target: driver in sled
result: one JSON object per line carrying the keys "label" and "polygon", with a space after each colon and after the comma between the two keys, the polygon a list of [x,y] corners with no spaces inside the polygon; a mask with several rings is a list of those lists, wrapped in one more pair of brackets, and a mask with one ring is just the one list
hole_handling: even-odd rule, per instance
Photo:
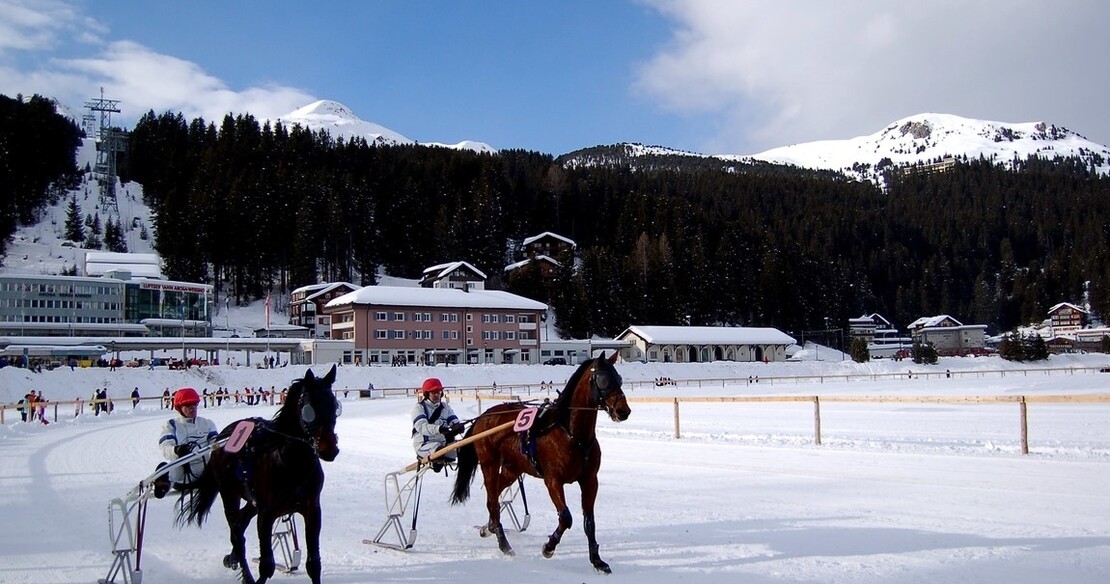
{"label": "driver in sled", "polygon": [[[218,432],[214,423],[209,419],[197,416],[197,411],[200,398],[195,389],[186,387],[176,391],[173,396],[173,408],[178,414],[164,423],[159,441],[159,447],[165,459],[172,462],[206,445],[217,436]],[[208,455],[192,460],[189,464],[177,467],[158,477],[154,482],[154,495],[161,500],[172,486],[178,490],[190,489],[191,483],[201,474],[208,459]],[[159,470],[170,463],[163,462],[158,465]]]}
{"label": "driver in sled", "polygon": [[[419,461],[454,441],[455,437],[466,429],[449,404],[442,400],[444,388],[439,379],[433,377],[425,380],[421,387],[422,398],[414,407],[412,411],[413,426],[412,433],[413,444]],[[453,450],[431,462],[432,470],[438,473],[446,465],[450,466],[456,460],[456,451]]]}

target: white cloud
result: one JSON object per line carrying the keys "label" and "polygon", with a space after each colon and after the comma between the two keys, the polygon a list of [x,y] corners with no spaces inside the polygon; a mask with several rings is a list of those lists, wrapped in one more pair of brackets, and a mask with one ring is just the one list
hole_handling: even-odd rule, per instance
{"label": "white cloud", "polygon": [[58,67],[69,71],[75,76],[86,76],[90,82],[97,81],[103,85],[110,96],[127,99],[128,109],[141,113],[152,109],[157,113],[164,111],[181,111],[186,118],[201,117],[218,123],[225,114],[249,112],[260,118],[275,118],[315,100],[310,94],[301,90],[278,85],[232,90],[221,80],[207,73],[195,63],[155,52],[146,47],[130,41],[115,41],[96,57],[58,61]]}
{"label": "white cloud", "polygon": [[677,25],[671,40],[639,72],[637,88],[654,96],[663,107],[679,113],[717,115],[721,121],[715,134],[706,138],[705,152],[751,153],[796,142],[847,138],[872,133],[898,118],[925,112],[943,112],[983,119],[1017,122],[1042,120],[1064,125],[1097,141],[1110,142],[1110,122],[1104,120],[1102,99],[1108,84],[1104,58],[1110,45],[1100,28],[1110,14],[1110,4],[1080,0],[1065,0],[1051,3],[1023,0],[1002,3],[935,0],[908,2],[798,0],[786,3],[697,0],[645,0]]}
{"label": "white cloud", "polygon": [[[277,84],[234,89],[195,63],[160,53],[138,43],[126,40],[106,42],[109,32],[100,22],[61,2],[27,2],[0,0],[0,92],[10,96],[38,94],[55,98],[74,109],[104,89],[105,97],[123,100],[123,119],[134,120],[147,111],[181,111],[188,119],[199,116],[218,123],[226,113],[249,113],[259,118],[277,118],[317,99],[306,91]],[[62,48],[71,54],[90,54],[78,57],[62,56]]]}

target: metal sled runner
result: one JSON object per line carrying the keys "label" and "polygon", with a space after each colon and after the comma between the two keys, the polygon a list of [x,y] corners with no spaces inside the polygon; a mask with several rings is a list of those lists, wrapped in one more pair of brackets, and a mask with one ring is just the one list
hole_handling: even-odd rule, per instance
{"label": "metal sled runner", "polygon": [[[154,494],[154,482],[172,471],[208,454],[215,448],[222,446],[227,440],[221,440],[202,447],[160,468],[142,480],[125,495],[109,500],[109,536],[112,547],[113,560],[106,577],[98,580],[99,584],[142,584],[141,557],[148,501]],[[273,534],[274,547],[280,550],[284,564],[278,567],[285,572],[298,570],[301,555],[297,529],[292,516],[286,516],[280,520]]]}
{"label": "metal sled runner", "polygon": [[[423,476],[431,467],[432,462],[461,447],[492,433],[511,429],[515,422],[508,422],[499,426],[447,446],[433,453],[427,457],[400,470],[387,474],[384,479],[384,489],[386,512],[386,521],[373,539],[367,539],[362,542],[403,551],[413,547],[417,538],[417,525]],[[522,479],[499,494],[502,512],[508,516],[518,531],[525,531],[531,521]],[[518,516],[513,505],[518,495],[522,498],[524,510],[523,520]],[[411,508],[411,522],[405,520]]]}

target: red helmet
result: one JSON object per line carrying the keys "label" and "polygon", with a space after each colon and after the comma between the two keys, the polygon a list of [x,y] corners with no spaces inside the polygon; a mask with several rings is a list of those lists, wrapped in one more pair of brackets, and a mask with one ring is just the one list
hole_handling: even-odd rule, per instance
{"label": "red helmet", "polygon": [[438,378],[430,377],[423,382],[421,390],[423,394],[434,392],[443,392],[443,386]]}
{"label": "red helmet", "polygon": [[186,387],[178,390],[174,393],[173,400],[173,406],[175,410],[187,405],[195,405],[199,403],[200,399],[194,388]]}

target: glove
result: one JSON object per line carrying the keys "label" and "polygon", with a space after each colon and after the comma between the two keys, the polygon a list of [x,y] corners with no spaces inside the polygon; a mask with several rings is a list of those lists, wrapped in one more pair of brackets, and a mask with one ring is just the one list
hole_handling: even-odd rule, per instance
{"label": "glove", "polygon": [[195,443],[189,442],[190,443],[181,444],[174,447],[174,452],[179,458],[186,455],[193,451],[195,447]]}
{"label": "glove", "polygon": [[453,438],[464,431],[466,426],[461,422],[456,422],[456,423],[441,426],[440,431],[448,440]]}

